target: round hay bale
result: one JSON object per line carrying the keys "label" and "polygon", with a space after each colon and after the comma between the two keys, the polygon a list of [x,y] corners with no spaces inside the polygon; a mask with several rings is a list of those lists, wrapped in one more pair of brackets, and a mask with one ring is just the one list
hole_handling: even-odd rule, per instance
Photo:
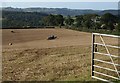
{"label": "round hay bale", "polygon": [[50,35],[47,39],[48,40],[52,40],[57,38],[58,37],[54,35]]}
{"label": "round hay bale", "polygon": [[9,45],[12,45],[12,43],[9,43]]}
{"label": "round hay bale", "polygon": [[14,33],[13,29],[11,32],[12,33]]}

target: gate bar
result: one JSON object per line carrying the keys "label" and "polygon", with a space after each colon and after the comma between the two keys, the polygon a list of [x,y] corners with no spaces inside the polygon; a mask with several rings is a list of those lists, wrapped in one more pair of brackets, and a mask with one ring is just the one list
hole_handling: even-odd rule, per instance
{"label": "gate bar", "polygon": [[120,58],[120,56],[112,55],[107,54],[105,53],[95,52],[93,53],[102,55],[111,56],[115,58]]}
{"label": "gate bar", "polygon": [[[94,61],[103,62],[103,63],[112,64],[112,65],[115,63],[113,63],[106,61],[98,59],[94,59]],[[120,66],[119,64],[115,64],[117,66]]]}
{"label": "gate bar", "polygon": [[92,34],[97,35],[101,36],[99,35],[104,36],[111,37],[120,38],[120,36],[114,35],[103,34],[97,33],[92,33]]}
{"label": "gate bar", "polygon": [[[110,71],[115,72],[117,71],[109,68],[102,67],[97,65],[94,65],[94,67],[104,69]],[[117,72],[120,73],[120,71]]]}
{"label": "gate bar", "polygon": [[94,76],[91,77],[94,78],[105,82],[112,83],[114,82],[112,82],[107,80]]}
{"label": "gate bar", "polygon": [[115,48],[119,48],[120,50],[120,47],[116,46],[109,45],[105,45],[100,43],[93,43],[98,45],[105,46]]}
{"label": "gate bar", "polygon": [[102,75],[108,77],[113,78],[119,80],[120,80],[119,78],[112,76],[99,72],[95,71],[93,71],[94,73]]}

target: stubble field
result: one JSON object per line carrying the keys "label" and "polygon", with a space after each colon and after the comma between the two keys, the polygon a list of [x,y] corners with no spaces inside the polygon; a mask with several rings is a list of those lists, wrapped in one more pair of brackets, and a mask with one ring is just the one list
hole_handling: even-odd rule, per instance
{"label": "stubble field", "polygon": [[[85,81],[85,80],[89,81],[93,80],[91,77],[91,35],[93,34],[83,32],[75,31],[67,29],[66,29],[6,29],[2,30],[2,50],[2,67],[3,81],[57,81],[61,80],[64,81]],[[57,39],[53,40],[47,40],[47,37],[52,34],[57,36]],[[108,40],[106,37],[106,42],[113,44],[117,44],[118,41],[114,39]],[[14,32],[15,33],[10,32],[13,30]],[[9,43],[13,43],[10,46]],[[112,52],[114,53],[115,52],[116,54],[116,51]],[[113,48],[112,51],[114,50]]]}

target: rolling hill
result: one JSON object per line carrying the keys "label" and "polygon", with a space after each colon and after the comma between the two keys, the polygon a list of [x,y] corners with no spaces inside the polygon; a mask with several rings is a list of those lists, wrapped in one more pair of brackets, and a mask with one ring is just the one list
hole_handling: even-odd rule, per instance
{"label": "rolling hill", "polygon": [[6,7],[1,9],[4,11],[10,11],[25,12],[40,12],[50,14],[60,14],[64,16],[70,15],[71,16],[81,15],[88,14],[97,14],[102,15],[106,13],[110,13],[114,15],[118,15],[118,10],[99,10],[85,9],[74,9],[60,8],[18,8]]}

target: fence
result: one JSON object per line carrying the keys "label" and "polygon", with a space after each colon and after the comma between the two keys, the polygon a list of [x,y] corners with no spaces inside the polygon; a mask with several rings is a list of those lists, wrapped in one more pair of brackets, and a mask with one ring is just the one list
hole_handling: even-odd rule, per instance
{"label": "fence", "polygon": [[[118,53],[120,49],[119,45],[116,45],[116,46],[114,45],[106,44],[106,42],[105,42],[103,37],[108,37],[117,38],[119,40],[120,37],[120,36],[112,35],[103,34],[97,33],[92,33],[92,64],[91,68],[92,68],[91,72],[92,78],[93,78],[103,81],[108,82],[112,82],[110,83],[114,82],[110,80],[112,79],[114,80],[118,80],[119,82],[120,78],[120,74],[119,76],[120,72],[119,67],[120,67],[119,60],[117,64],[114,62],[113,58],[116,58],[118,61],[120,58],[119,53],[117,54],[119,55],[114,55],[110,53],[109,48],[117,49],[118,51]],[[105,71],[110,72],[116,73],[116,76],[110,75],[108,74],[110,73],[105,74],[107,73],[100,72],[95,70],[95,68],[97,68]],[[97,65],[96,64],[96,63],[112,65],[114,69],[112,69],[110,68]],[[106,53],[99,52],[99,50],[96,50],[98,46],[104,47],[106,51]],[[103,60],[99,59],[103,56],[109,57],[110,61]],[[100,43],[96,42],[96,36],[99,37],[102,43]],[[95,58],[96,54],[100,56],[99,58]],[[102,77],[106,77],[109,79],[104,78]],[[119,42],[118,40],[118,44],[119,44]]]}

